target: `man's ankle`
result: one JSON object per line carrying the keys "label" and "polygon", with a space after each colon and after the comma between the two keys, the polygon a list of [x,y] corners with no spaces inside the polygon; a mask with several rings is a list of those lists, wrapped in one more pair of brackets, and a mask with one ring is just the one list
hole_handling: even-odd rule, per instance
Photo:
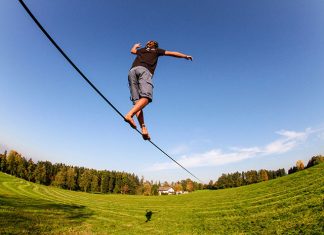
{"label": "man's ankle", "polygon": [[124,116],[127,117],[133,118],[134,114],[133,115],[130,113],[128,113]]}

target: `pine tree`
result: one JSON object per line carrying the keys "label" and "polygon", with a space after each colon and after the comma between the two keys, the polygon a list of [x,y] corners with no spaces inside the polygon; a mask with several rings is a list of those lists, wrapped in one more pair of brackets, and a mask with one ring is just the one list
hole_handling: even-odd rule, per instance
{"label": "pine tree", "polygon": [[309,161],[307,165],[307,168],[321,163],[324,162],[324,156],[320,155],[316,155],[318,156],[313,156]]}
{"label": "pine tree", "polygon": [[17,155],[19,154],[15,151],[11,150],[8,155],[7,158],[7,169],[8,173],[12,175],[17,176],[17,168],[16,155]]}
{"label": "pine tree", "polygon": [[238,187],[243,185],[243,179],[241,173],[237,172],[236,171],[233,175],[232,173],[233,183],[233,187]]}
{"label": "pine tree", "polygon": [[42,162],[38,162],[35,169],[35,179],[36,183],[45,184],[46,180],[46,168],[45,166]]}
{"label": "pine tree", "polygon": [[5,154],[1,154],[0,157],[1,157],[0,160],[0,171],[5,172],[6,172],[7,168],[7,163],[6,156]]}
{"label": "pine tree", "polygon": [[104,171],[101,175],[101,193],[108,193],[109,189],[109,173],[105,171],[105,173]]}
{"label": "pine tree", "polygon": [[293,167],[292,167],[288,170],[288,174],[291,174],[297,172],[298,170],[296,166]]}
{"label": "pine tree", "polygon": [[108,192],[112,193],[114,191],[116,179],[116,175],[113,171],[110,175],[108,188]]}
{"label": "pine tree", "polygon": [[130,176],[128,174],[124,173],[122,175],[122,180],[121,191],[123,194],[127,194],[129,191],[130,187],[129,187],[131,180],[130,181]]}
{"label": "pine tree", "polygon": [[121,192],[122,183],[121,174],[122,173],[116,173],[116,177],[115,184],[113,191],[113,193],[117,194]]}
{"label": "pine tree", "polygon": [[33,161],[31,160],[33,159],[29,159],[27,165],[28,163],[27,168],[27,180],[31,182],[35,182],[34,172],[36,167]]}
{"label": "pine tree", "polygon": [[54,180],[55,176],[53,166],[51,162],[47,161],[46,161],[44,162],[43,162],[45,169],[45,180],[44,184],[46,185],[50,185],[53,180]]}
{"label": "pine tree", "polygon": [[99,178],[95,172],[92,172],[91,187],[91,192],[99,192]]}
{"label": "pine tree", "polygon": [[16,155],[17,172],[17,176],[20,178],[27,179],[27,164],[28,166],[27,160],[23,157],[20,156],[22,155]]}
{"label": "pine tree", "polygon": [[281,177],[286,175],[286,172],[284,168],[280,169],[279,168],[276,172],[277,177]]}

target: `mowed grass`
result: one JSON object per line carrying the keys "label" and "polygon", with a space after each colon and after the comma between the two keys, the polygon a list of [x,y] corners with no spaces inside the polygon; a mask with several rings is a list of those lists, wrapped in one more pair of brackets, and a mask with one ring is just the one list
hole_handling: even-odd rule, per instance
{"label": "mowed grass", "polygon": [[[151,196],[107,195],[76,192],[35,184],[4,174],[0,172],[0,234],[323,234],[324,218],[323,206],[324,194],[324,163],[303,171],[267,182],[237,188],[213,191],[200,191],[185,195],[171,196]],[[150,222],[146,222],[146,209],[153,212]]]}

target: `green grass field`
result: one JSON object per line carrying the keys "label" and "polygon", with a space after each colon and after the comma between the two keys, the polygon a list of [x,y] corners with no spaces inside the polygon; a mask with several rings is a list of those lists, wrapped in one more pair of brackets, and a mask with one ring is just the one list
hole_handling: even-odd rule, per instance
{"label": "green grass field", "polygon": [[[200,191],[185,195],[163,196],[150,196],[106,195],[76,192],[35,184],[4,174],[0,172],[0,234],[157,234],[324,234],[324,208],[323,204],[324,196],[324,163],[300,172],[270,181],[243,187],[216,191]],[[146,222],[146,209],[153,212],[150,222]]]}

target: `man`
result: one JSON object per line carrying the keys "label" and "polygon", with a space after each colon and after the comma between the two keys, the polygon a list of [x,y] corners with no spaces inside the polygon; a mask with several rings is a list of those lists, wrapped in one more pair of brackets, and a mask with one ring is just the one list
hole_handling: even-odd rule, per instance
{"label": "man", "polygon": [[158,47],[158,42],[154,41],[148,41],[145,48],[140,48],[142,44],[138,43],[134,44],[130,52],[137,55],[133,63],[128,75],[129,86],[131,95],[131,99],[134,105],[128,113],[124,116],[124,120],[129,123],[131,127],[135,129],[136,125],[133,119],[133,116],[136,115],[139,123],[141,127],[142,135],[144,140],[150,140],[149,134],[144,122],[144,116],[143,109],[148,103],[152,102],[153,96],[153,86],[152,77],[156,68],[159,56],[171,56],[179,58],[184,58],[188,60],[192,60],[192,57],[188,55],[179,52],[167,51]]}

